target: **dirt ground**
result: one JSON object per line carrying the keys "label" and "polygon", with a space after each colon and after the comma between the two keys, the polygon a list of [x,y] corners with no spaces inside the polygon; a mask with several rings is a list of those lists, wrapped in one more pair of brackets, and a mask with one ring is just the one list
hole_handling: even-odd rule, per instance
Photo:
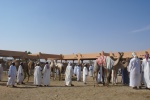
{"label": "dirt ground", "polygon": [[33,85],[33,76],[31,77],[29,82],[24,85],[17,85],[17,87],[16,88],[6,87],[7,78],[6,75],[5,75],[2,82],[0,82],[0,100],[99,100],[132,100],[150,100],[150,90],[147,90],[143,88],[139,90],[134,90],[131,88],[127,86],[123,86],[120,82],[117,86],[113,86],[111,85],[108,87],[104,86],[103,87],[101,83],[98,88],[93,86],[93,81],[92,77],[88,77],[86,86],[82,83],[84,82],[76,82],[74,79],[73,84],[76,86],[72,87],[65,87],[64,85],[64,81],[53,81],[51,78],[51,86],[49,87],[37,87]]}

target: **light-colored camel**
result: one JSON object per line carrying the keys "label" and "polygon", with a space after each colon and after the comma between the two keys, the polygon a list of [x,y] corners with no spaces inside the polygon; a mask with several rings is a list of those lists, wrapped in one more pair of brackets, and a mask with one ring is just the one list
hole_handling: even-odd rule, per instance
{"label": "light-colored camel", "polygon": [[33,75],[33,72],[35,65],[34,61],[31,61],[31,59],[28,63],[29,75]]}
{"label": "light-colored camel", "polygon": [[51,60],[51,64],[50,65],[51,71],[53,78],[54,81],[56,79],[56,75],[55,74],[57,70],[59,74],[59,82],[61,79],[62,73],[65,72],[66,66],[65,64],[61,63],[56,63],[56,61],[55,60]]}
{"label": "light-colored camel", "polygon": [[[102,68],[103,71],[101,72],[103,72],[102,77],[103,81],[103,85],[105,85],[104,78],[106,75],[106,82],[108,87],[109,83],[109,80],[111,72],[111,70],[107,69],[106,66],[108,64],[104,63],[102,66],[101,65],[100,67],[95,59],[94,66],[94,73],[93,74],[94,86],[95,88],[95,81],[98,87],[98,78],[97,80],[98,73],[100,69],[101,66]],[[121,58],[122,58],[123,54],[118,52],[119,54],[119,56],[116,61],[115,61],[113,66],[115,66],[119,63]],[[108,55],[108,57],[109,57],[109,56]]]}

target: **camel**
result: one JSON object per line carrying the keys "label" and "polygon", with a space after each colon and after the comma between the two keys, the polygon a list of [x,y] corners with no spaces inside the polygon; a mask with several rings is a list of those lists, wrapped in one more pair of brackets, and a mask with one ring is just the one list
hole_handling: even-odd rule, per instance
{"label": "camel", "polygon": [[51,63],[50,66],[53,78],[54,81],[56,78],[56,76],[54,75],[58,69],[59,77],[59,82],[61,80],[62,72],[65,72],[66,66],[63,66],[67,64],[60,63],[56,63],[56,61],[52,60],[51,59]]}
{"label": "camel", "polygon": [[[94,82],[94,87],[95,87],[95,81],[96,81],[97,86],[100,86],[98,85],[98,80],[97,80],[98,72],[99,72],[101,66],[103,71],[102,78],[103,79],[103,85],[105,85],[104,78],[106,76],[106,83],[107,83],[107,87],[109,85],[109,78],[110,78],[111,70],[110,70],[106,68],[106,63],[103,63],[103,65],[102,66],[98,65],[97,61],[94,62],[94,73],[93,73],[93,80],[95,80]],[[120,62],[120,59],[122,58],[123,55],[123,53],[119,53],[119,52],[118,53],[119,53],[119,56],[116,61],[115,61],[113,66],[115,66],[118,65],[119,62]],[[109,56],[106,56],[111,59]],[[96,80],[95,79],[96,79]]]}
{"label": "camel", "polygon": [[116,86],[117,83],[117,73],[119,68],[123,69],[121,68],[127,68],[127,67],[129,64],[130,59],[128,58],[126,58],[125,61],[121,62],[121,61],[115,66],[113,66],[112,73],[112,83],[114,86],[114,82]]}
{"label": "camel", "polygon": [[35,63],[33,61],[29,61],[28,63],[29,75],[30,75],[34,74],[32,72],[33,69],[34,71]]}
{"label": "camel", "polygon": [[4,70],[6,75],[8,73],[8,69],[6,63],[3,59],[0,59],[0,62],[3,68],[3,72]]}

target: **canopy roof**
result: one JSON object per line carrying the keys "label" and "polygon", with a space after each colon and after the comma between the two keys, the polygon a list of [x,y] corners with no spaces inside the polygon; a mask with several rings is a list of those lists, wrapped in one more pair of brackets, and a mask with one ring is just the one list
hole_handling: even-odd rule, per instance
{"label": "canopy roof", "polygon": [[62,59],[62,55],[61,54],[59,55],[53,54],[49,54],[38,52],[40,53],[34,54],[30,54],[28,55],[30,59],[31,58],[44,59],[49,59],[47,58],[56,59]]}
{"label": "canopy roof", "polygon": [[[106,53],[103,51],[99,53],[94,53],[80,54],[82,53],[74,54],[66,55],[58,54],[60,55],[56,54],[49,54],[38,52],[40,53],[34,54],[27,54],[27,52],[15,51],[4,50],[0,50],[0,56],[5,57],[21,58],[36,59],[51,59],[66,60],[94,60],[100,56],[101,55],[108,56],[112,56],[116,58],[118,58],[119,54],[117,52],[113,53],[112,52],[108,53]],[[136,53],[139,58],[143,58],[144,54],[145,56],[145,51],[147,51],[150,55],[150,48],[149,50],[139,51],[136,52]],[[123,58],[129,57],[130,59],[132,56],[132,52],[122,52],[124,53]]]}
{"label": "canopy roof", "polygon": [[81,59],[86,60],[94,60],[100,56],[100,55],[109,56],[109,53],[106,53],[103,51],[99,53],[95,53],[81,54],[82,53],[68,55],[63,55],[62,58],[64,60],[76,60],[80,59],[83,60]]}
{"label": "canopy roof", "polygon": [[26,52],[16,51],[2,50],[0,50],[0,56],[4,57],[8,57],[21,58],[27,58],[28,56],[28,54]]}

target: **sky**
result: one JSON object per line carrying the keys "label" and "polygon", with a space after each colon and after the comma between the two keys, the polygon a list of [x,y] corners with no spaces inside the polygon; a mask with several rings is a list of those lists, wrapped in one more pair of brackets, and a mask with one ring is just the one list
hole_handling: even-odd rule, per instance
{"label": "sky", "polygon": [[3,50],[26,51],[29,51],[33,53],[37,53],[39,52],[51,54],[62,54],[85,53],[94,53],[103,51],[108,52],[115,52],[120,51],[124,52],[129,51],[134,51],[147,50],[150,48],[150,44],[149,40],[150,36],[150,0],[0,0],[0,49]]}

